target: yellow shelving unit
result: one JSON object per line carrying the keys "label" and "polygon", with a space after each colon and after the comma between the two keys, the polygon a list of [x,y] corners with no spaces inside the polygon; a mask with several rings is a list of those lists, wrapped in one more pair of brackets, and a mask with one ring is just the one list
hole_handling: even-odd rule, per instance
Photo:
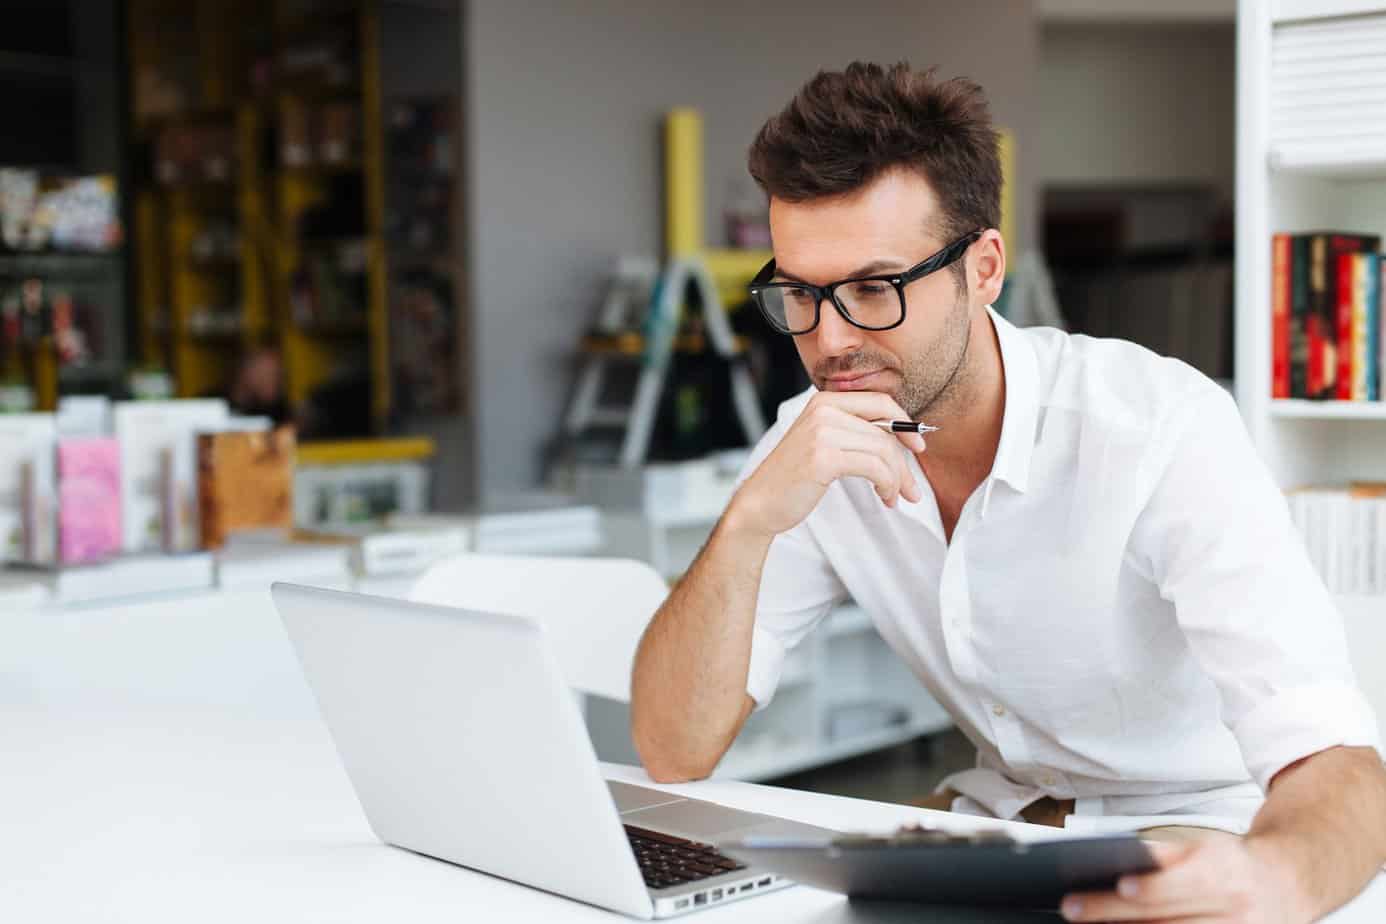
{"label": "yellow shelving unit", "polygon": [[[152,145],[161,130],[194,122],[225,124],[234,134],[234,167],[223,180],[154,182],[136,193],[133,241],[137,253],[140,343],[144,361],[168,366],[179,396],[194,396],[225,389],[242,354],[257,346],[278,347],[284,362],[286,399],[296,408],[343,368],[357,363],[370,371],[372,428],[383,433],[391,412],[384,207],[383,123],[381,117],[378,2],[322,3],[320,9],[284,17],[266,2],[134,0],[130,18],[131,60],[138,69],[188,51],[159,40],[173,28],[195,44],[196,90],[181,111],[136,123],[137,132]],[[311,323],[294,313],[294,285],[314,248],[333,246],[356,241],[365,249],[362,318]],[[345,30],[354,35],[355,71],[345,83],[319,86],[288,80],[252,90],[248,78],[255,50],[246,44],[258,34],[259,53],[277,56],[286,45]],[[270,145],[287,112],[306,115],[334,102],[358,106],[359,153],[326,161],[312,151],[302,162],[288,162],[281,145]],[[331,202],[334,181],[359,177],[362,205],[359,229],[334,240],[304,240],[299,223],[308,210]],[[192,258],[192,243],[212,222],[230,220],[241,239],[238,254],[202,261]],[[214,326],[198,320],[208,306],[224,311]]]}

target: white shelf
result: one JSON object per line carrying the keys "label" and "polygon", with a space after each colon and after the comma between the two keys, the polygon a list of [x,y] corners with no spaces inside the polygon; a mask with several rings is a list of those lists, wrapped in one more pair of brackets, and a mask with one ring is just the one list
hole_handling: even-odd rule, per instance
{"label": "white shelf", "polygon": [[1298,151],[1291,149],[1273,149],[1267,157],[1270,169],[1280,174],[1311,176],[1327,179],[1354,181],[1386,179],[1386,147],[1375,146],[1365,149],[1353,150],[1336,146],[1335,150],[1329,152],[1309,151]]}
{"label": "white shelf", "polygon": [[1293,419],[1323,420],[1386,421],[1386,402],[1348,401],[1314,401],[1298,399],[1280,399],[1270,402],[1270,413],[1273,417]]}
{"label": "white shelf", "polygon": [[1286,22],[1329,18],[1379,12],[1383,6],[1380,0],[1275,0],[1271,12],[1271,21],[1276,24]]}

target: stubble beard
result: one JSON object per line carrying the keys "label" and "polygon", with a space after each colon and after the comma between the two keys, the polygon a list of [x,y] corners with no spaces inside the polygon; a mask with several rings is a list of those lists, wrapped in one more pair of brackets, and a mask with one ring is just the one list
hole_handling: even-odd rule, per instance
{"label": "stubble beard", "polygon": [[895,396],[897,403],[916,421],[926,414],[935,415],[948,411],[965,389],[967,381],[967,360],[970,343],[971,317],[965,290],[960,287],[942,333],[921,355],[906,360],[901,371],[901,384]]}
{"label": "stubble beard", "polygon": [[813,370],[813,382],[821,391],[828,376],[847,372],[877,370],[892,370],[900,377],[900,384],[888,393],[911,418],[917,421],[925,414],[936,416],[949,411],[965,391],[968,379],[967,366],[971,321],[966,288],[960,284],[955,290],[955,300],[939,337],[920,354],[907,358],[899,365],[872,350],[864,350],[824,360]]}

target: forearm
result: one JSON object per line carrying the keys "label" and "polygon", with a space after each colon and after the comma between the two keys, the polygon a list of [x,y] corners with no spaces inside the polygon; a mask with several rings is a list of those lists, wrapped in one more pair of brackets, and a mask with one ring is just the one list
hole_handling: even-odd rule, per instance
{"label": "forearm", "polygon": [[771,537],[740,529],[734,508],[727,513],[692,566],[651,621],[638,647],[632,681],[632,736],[646,771],[663,782],[707,776],[735,737],[751,708],[746,685],[758,588]]}
{"label": "forearm", "polygon": [[1275,861],[1296,884],[1295,892],[1304,898],[1303,914],[1314,920],[1352,899],[1386,862],[1386,773],[1379,755],[1373,749],[1337,747],[1315,754],[1281,771],[1272,781],[1267,801],[1255,819],[1247,838],[1247,846]]}

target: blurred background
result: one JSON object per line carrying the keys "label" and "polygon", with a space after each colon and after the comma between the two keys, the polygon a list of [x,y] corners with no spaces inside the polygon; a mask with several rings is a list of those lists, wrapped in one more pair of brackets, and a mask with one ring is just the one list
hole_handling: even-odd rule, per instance
{"label": "blurred background", "polygon": [[[116,568],[131,553],[208,553],[208,575],[188,571],[187,586],[231,588],[287,579],[405,593],[408,568],[377,568],[361,537],[377,529],[408,536],[417,564],[457,551],[638,557],[674,581],[717,521],[745,453],[783,399],[807,386],[791,343],[768,330],[745,300],[745,285],[770,255],[765,202],[744,168],[753,133],[818,71],[860,59],[927,66],[983,84],[1003,135],[1005,233],[1012,267],[999,310],[1016,322],[1135,340],[1233,386],[1233,249],[1236,4],[1228,0],[895,0],[686,3],[666,0],[518,3],[484,0],[10,0],[0,10],[0,409],[0,443],[31,446],[26,462],[0,460],[0,515],[11,528],[7,558]],[[757,715],[718,772],[907,800],[971,752],[875,633],[868,615],[846,603],[790,663],[774,706]],[[31,606],[152,589],[127,576],[98,588],[29,571],[21,588]],[[621,704],[593,701],[587,717],[603,757],[632,760]],[[124,509],[124,526],[84,520],[106,488]],[[331,532],[354,551],[326,557],[301,531]],[[885,762],[879,775],[817,769],[851,757]],[[111,460],[107,488],[72,479]],[[102,451],[62,448],[72,436],[108,441]],[[56,514],[58,545],[41,541]]]}
{"label": "blurred background", "polygon": [[[637,3],[517,4],[423,0],[237,2],[133,0],[12,0],[0,44],[0,87],[9,128],[0,139],[6,233],[0,258],[0,299],[6,304],[3,379],[10,404],[51,410],[64,395],[226,397],[236,408],[298,423],[301,441],[412,435],[432,441],[430,505],[447,510],[548,483],[565,455],[562,425],[621,258],[648,258],[661,271],[675,253],[707,253],[733,330],[752,352],[751,376],[765,410],[803,385],[791,356],[776,351],[739,295],[766,245],[764,203],[743,167],[752,134],[814,71],[860,58],[927,65],[981,82],[1010,141],[1007,233],[1020,288],[1052,279],[1053,311],[1037,317],[1079,331],[1132,338],[1226,380],[1232,378],[1231,280],[1234,108],[1234,5],[1229,2],[864,2],[845,18],[836,4]],[[711,360],[677,347],[647,457],[692,457],[745,439],[719,421],[728,388]],[[669,166],[669,115],[679,109],[696,115],[685,165]],[[45,320],[19,325],[25,282],[38,279]],[[677,183],[690,183],[698,215],[678,215]]]}

